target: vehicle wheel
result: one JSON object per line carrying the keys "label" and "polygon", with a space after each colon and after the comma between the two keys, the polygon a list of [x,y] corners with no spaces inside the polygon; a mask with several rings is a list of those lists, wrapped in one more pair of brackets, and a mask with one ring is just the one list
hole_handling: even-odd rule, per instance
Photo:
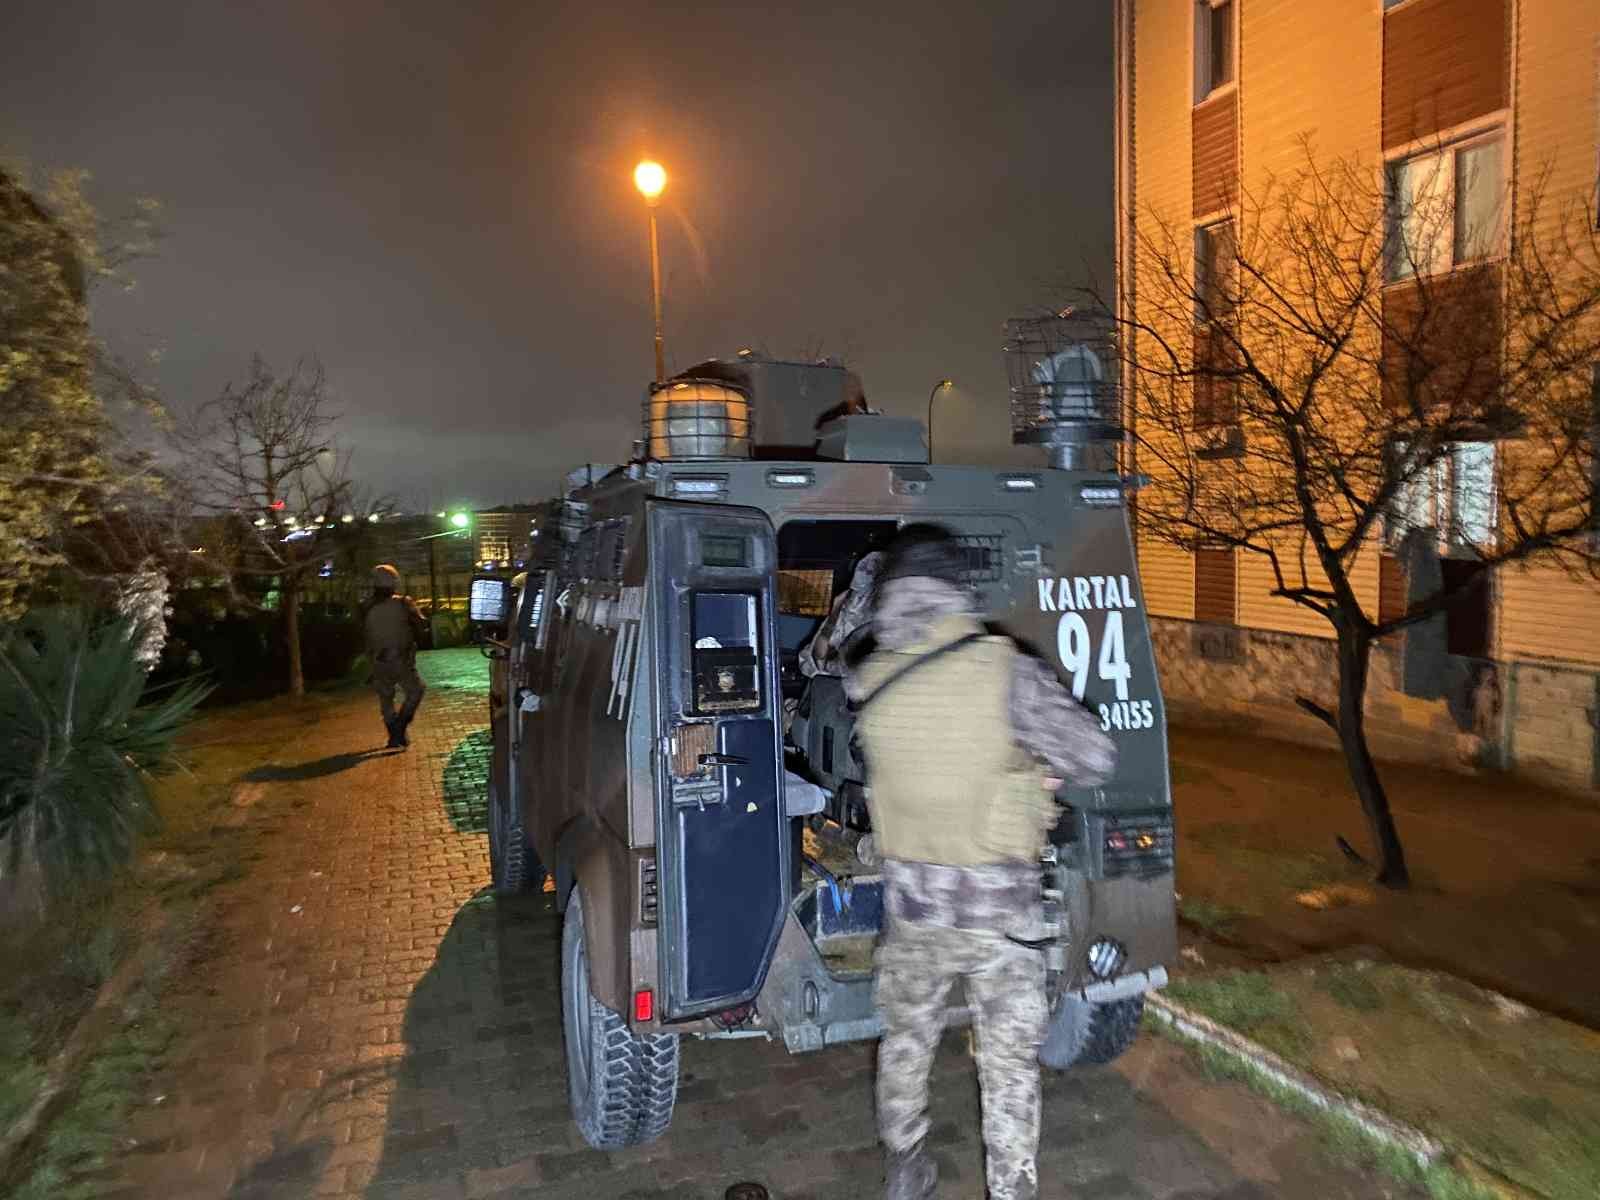
{"label": "vehicle wheel", "polygon": [[593,996],[590,987],[582,898],[574,888],[564,917],[562,943],[563,1032],[566,1049],[569,1103],[579,1130],[587,1143],[597,1149],[615,1149],[650,1142],[663,1134],[672,1120],[679,1070],[679,1038],[674,1035],[634,1035],[624,1018],[608,1009]]}
{"label": "vehicle wheel", "polygon": [[1040,1062],[1047,1067],[1060,1070],[1078,1066],[1108,1064],[1129,1048],[1137,1037],[1144,1006],[1144,994],[1100,1003],[1089,1002],[1075,996],[1065,996],[1059,999],[1052,1013],[1039,1054]]}
{"label": "vehicle wheel", "polygon": [[500,790],[491,771],[488,787],[488,835],[492,885],[498,895],[509,895],[538,890],[543,883],[545,869],[528,841],[520,819],[513,820],[500,796]]}

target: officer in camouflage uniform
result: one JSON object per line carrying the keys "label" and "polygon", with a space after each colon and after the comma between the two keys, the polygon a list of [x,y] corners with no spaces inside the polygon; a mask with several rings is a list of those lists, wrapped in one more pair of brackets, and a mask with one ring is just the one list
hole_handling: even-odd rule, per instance
{"label": "officer in camouflage uniform", "polygon": [[861,705],[856,722],[869,762],[871,820],[885,860],[886,930],[877,955],[877,999],[885,1021],[877,1083],[879,1131],[888,1153],[888,1200],[927,1200],[934,1195],[937,1168],[925,1150],[929,1071],[943,1032],[947,997],[956,978],[962,978],[973,1014],[990,1200],[1036,1200],[1040,1105],[1038,1050],[1048,1020],[1044,957],[1035,944],[1042,937],[1040,854],[1059,813],[1052,794],[1064,778],[1090,786],[1109,778],[1115,763],[1114,745],[1044,663],[1021,652],[1008,638],[986,636],[963,578],[965,555],[947,532],[934,526],[911,526],[888,548],[879,575],[872,623],[878,649],[846,680],[847,693]]}
{"label": "officer in camouflage uniform", "polygon": [[[405,748],[408,744],[407,730],[423,698],[425,687],[416,668],[418,632],[425,622],[412,597],[395,595],[401,579],[396,567],[384,563],[373,570],[373,593],[366,606],[363,618],[366,646],[372,672],[370,680],[379,697],[380,710],[388,736],[387,748]],[[403,691],[404,701],[398,713],[393,707],[396,689]]]}
{"label": "officer in camouflage uniform", "polygon": [[875,551],[865,555],[854,569],[849,587],[834,603],[829,613],[813,637],[801,651],[799,662],[802,673],[809,678],[821,674],[841,677],[846,674],[845,655],[858,631],[869,625],[875,585],[883,557],[882,552]]}

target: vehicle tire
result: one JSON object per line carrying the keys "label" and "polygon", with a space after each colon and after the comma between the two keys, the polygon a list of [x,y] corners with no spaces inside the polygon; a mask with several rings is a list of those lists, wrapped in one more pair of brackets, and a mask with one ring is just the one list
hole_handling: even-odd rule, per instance
{"label": "vehicle tire", "polygon": [[491,770],[487,796],[489,853],[492,885],[497,895],[512,895],[537,890],[543,885],[544,871],[542,864],[527,839],[525,830],[519,818],[513,818],[502,801],[494,774]]}
{"label": "vehicle tire", "polygon": [[1062,1070],[1077,1066],[1102,1065],[1112,1062],[1131,1046],[1138,1034],[1144,1006],[1144,994],[1100,1003],[1086,1001],[1076,996],[1062,996],[1054,1007],[1039,1054],[1041,1064],[1052,1069]]}
{"label": "vehicle tire", "polygon": [[679,1072],[679,1038],[675,1035],[634,1035],[624,1018],[603,1005],[591,993],[582,899],[575,887],[564,915],[562,942],[562,1009],[570,1107],[582,1137],[593,1149],[607,1150],[647,1143],[663,1134],[672,1120]]}

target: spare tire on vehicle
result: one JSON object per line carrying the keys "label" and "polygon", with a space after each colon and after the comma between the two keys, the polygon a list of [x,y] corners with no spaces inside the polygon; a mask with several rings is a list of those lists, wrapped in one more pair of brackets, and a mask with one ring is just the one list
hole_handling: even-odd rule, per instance
{"label": "spare tire on vehicle", "polygon": [[672,1034],[635,1035],[624,1018],[594,998],[590,985],[582,897],[575,887],[565,910],[562,940],[562,1007],[570,1108],[582,1136],[593,1149],[616,1149],[650,1142],[665,1132],[672,1118],[679,1072],[679,1038]]}
{"label": "spare tire on vehicle", "polygon": [[1078,1066],[1109,1064],[1125,1052],[1137,1038],[1144,1006],[1143,993],[1130,997],[1102,1002],[1092,1002],[1071,994],[1057,997],[1039,1054],[1040,1064],[1053,1069],[1062,1070]]}

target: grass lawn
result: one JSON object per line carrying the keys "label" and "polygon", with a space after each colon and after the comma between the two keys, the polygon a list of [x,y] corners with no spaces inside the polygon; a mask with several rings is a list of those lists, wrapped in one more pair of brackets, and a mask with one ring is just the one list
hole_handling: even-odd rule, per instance
{"label": "grass lawn", "polygon": [[1600,1034],[1508,1001],[1442,974],[1359,959],[1320,959],[1255,971],[1234,971],[1175,981],[1167,991],[1173,1000],[1253,1039],[1342,1094],[1360,1099],[1422,1130],[1521,1187],[1554,1200],[1590,1200],[1600,1194]]}

